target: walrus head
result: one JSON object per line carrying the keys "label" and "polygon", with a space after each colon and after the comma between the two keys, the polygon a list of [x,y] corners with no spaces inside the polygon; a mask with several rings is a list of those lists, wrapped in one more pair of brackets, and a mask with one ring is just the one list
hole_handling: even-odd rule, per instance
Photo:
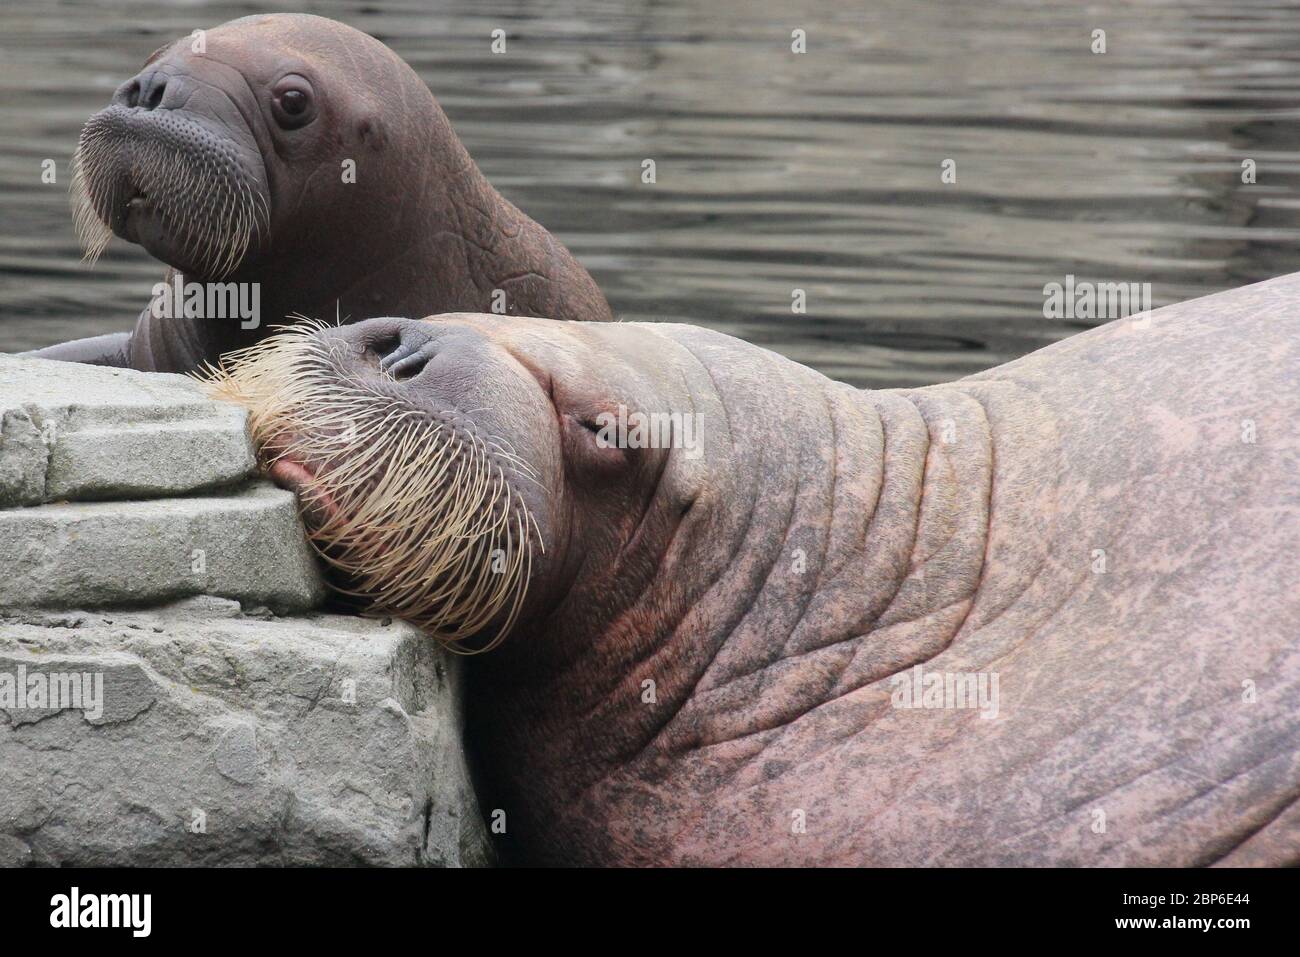
{"label": "walrus head", "polygon": [[[761,348],[704,328],[656,323],[592,323],[451,313],[422,320],[388,318],[280,334],[227,361],[212,385],[216,395],[245,405],[263,466],[279,483],[297,489],[308,533],[344,590],[361,595],[376,612],[408,618],[471,651],[501,644],[467,668],[466,737],[490,807],[509,808],[511,839],[528,860],[589,862],[671,840],[683,821],[658,801],[692,793],[687,781],[662,775],[680,755],[762,738],[761,733],[808,710],[806,695],[782,693],[792,685],[825,691],[844,671],[813,653],[842,636],[864,635],[885,608],[930,623],[929,600],[947,609],[954,597],[943,588],[897,591],[910,566],[926,427],[915,407],[882,413],[861,393]],[[884,637],[862,668],[896,668],[932,646],[922,641],[901,649]],[[631,800],[627,827],[606,828],[605,810]],[[646,789],[622,772],[635,764],[653,781]],[[787,649],[792,660],[813,662],[773,676]],[[877,514],[899,533],[868,534]],[[982,558],[983,542],[961,536],[966,552]],[[950,502],[957,491],[940,483],[938,499]],[[884,454],[886,426],[895,443],[892,455]]]}
{"label": "walrus head", "polygon": [[[671,448],[627,447],[601,440],[602,421],[615,422],[620,402],[664,393],[651,407],[667,407],[677,386],[669,380],[633,383],[599,375],[611,348],[633,355],[664,348],[654,334],[623,324],[617,343],[607,342],[601,325],[458,314],[425,320],[383,318],[341,327],[297,325],[227,358],[212,380],[213,394],[246,406],[263,468],[272,478],[298,492],[307,530],[341,591],[362,598],[374,612],[407,618],[443,639],[481,650],[505,636],[522,614],[535,622],[565,604],[588,562],[615,567],[630,536],[679,519],[694,499],[700,463],[685,456],[669,470]],[[622,605],[617,581],[581,610],[610,610]],[[669,516],[648,513],[651,500],[674,503]]]}
{"label": "walrus head", "polygon": [[[335,21],[304,15],[269,15],[240,19],[164,46],[150,57],[140,73],[118,87],[110,105],[87,121],[75,155],[72,194],[75,223],[88,259],[95,260],[113,235],[138,244],[182,273],[201,279],[228,278],[253,261],[282,277],[296,269],[344,270],[348,263],[325,260],[320,231],[340,219],[365,223],[364,211],[375,202],[369,191],[390,178],[389,163],[401,168],[416,160],[383,152],[385,109],[389,103],[411,104],[415,115],[436,111],[432,96],[409,67],[379,41]],[[348,160],[355,174],[347,183]]]}

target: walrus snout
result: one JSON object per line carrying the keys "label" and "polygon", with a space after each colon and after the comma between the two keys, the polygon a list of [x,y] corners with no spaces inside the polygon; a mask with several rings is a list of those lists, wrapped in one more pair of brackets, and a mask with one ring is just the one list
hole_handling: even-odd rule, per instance
{"label": "walrus snout", "polygon": [[426,322],[400,317],[378,317],[351,325],[322,330],[321,337],[345,357],[347,362],[357,371],[387,379],[402,381],[412,378],[422,370],[434,353],[431,342],[435,337],[434,329]]}
{"label": "walrus snout", "polygon": [[221,90],[176,70],[148,69],[120,86],[108,107],[90,117],[82,131],[74,161],[72,201],[77,228],[88,260],[95,260],[113,235],[140,245],[156,257],[188,275],[217,279],[235,270],[249,253],[269,239],[270,199],[267,173],[256,140],[232,99]]}
{"label": "walrus snout", "polygon": [[460,316],[452,315],[419,320],[397,317],[379,317],[322,331],[320,335],[333,351],[340,353],[350,370],[388,384],[410,384],[409,397],[418,404],[452,404],[461,408],[480,408],[483,401],[518,386],[520,377],[507,364],[512,354],[491,333],[474,321],[462,321]]}
{"label": "walrus snout", "polygon": [[[244,405],[263,473],[297,494],[309,538],[329,568],[331,582],[341,593],[364,599],[374,612],[412,620],[443,640],[484,647],[505,636],[516,621],[553,525],[535,438],[540,423],[493,405],[492,399],[517,376],[488,337],[470,325],[385,318],[343,327],[293,327],[224,361],[211,386],[215,395]],[[401,378],[389,371],[403,361],[412,372]]]}

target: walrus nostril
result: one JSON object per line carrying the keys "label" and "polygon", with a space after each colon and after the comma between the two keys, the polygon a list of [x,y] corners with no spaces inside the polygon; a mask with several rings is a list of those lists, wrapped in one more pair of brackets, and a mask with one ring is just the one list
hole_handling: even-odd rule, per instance
{"label": "walrus nostril", "polygon": [[421,346],[402,345],[381,360],[381,368],[386,370],[394,379],[401,381],[415,377],[424,369],[432,355],[432,351]]}
{"label": "walrus nostril", "polygon": [[380,369],[399,381],[412,378],[420,373],[435,353],[430,343],[409,337],[404,340],[400,333],[395,333],[374,342],[371,347],[380,358]]}
{"label": "walrus nostril", "polygon": [[126,91],[126,101],[128,106],[142,108],[146,110],[154,110],[161,104],[167,88],[169,77],[165,73],[156,70],[137,77],[131,81]]}

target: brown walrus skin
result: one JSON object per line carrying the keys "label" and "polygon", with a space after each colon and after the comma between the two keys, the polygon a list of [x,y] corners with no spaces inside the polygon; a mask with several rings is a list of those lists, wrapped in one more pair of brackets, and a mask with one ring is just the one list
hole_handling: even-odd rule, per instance
{"label": "brown walrus skin", "polygon": [[[561,323],[485,316],[379,319],[314,335],[320,350],[281,391],[248,402],[258,443],[275,445],[276,421],[292,423],[270,472],[305,498],[308,530],[354,556],[401,613],[447,635],[475,628],[474,606],[496,600],[515,626],[498,646],[470,659],[467,730],[482,771],[480,802],[524,861],[593,864],[1111,865],[1297,864],[1300,850],[1300,273],[1103,326],[978,375],[929,389],[857,391],[772,353],[702,328],[640,323]],[[595,427],[621,406],[633,414],[700,414],[696,447],[603,446]],[[527,599],[515,612],[501,599],[510,557],[529,542]],[[526,535],[502,539],[503,518],[527,510]],[[383,498],[393,505],[358,528],[346,522]],[[979,701],[966,676],[985,676],[997,700]],[[966,698],[948,697],[947,677],[962,678]],[[387,453],[373,440],[406,429]],[[355,437],[331,433],[340,420],[356,424]],[[447,506],[416,520],[431,497]]]}
{"label": "brown walrus skin", "polygon": [[[77,156],[92,228],[139,243],[191,282],[260,283],[260,326],[242,330],[239,318],[155,318],[146,307],[132,333],[95,337],[38,350],[35,356],[182,373],[259,339],[294,313],[329,321],[456,311],[499,312],[559,319],[609,320],[609,305],[588,273],[557,239],[499,195],[475,165],[430,91],[409,66],[378,40],[335,21],[309,15],[279,14],[241,18],[205,32],[205,52],[194,52],[187,36],[154,53],[140,74],[120,87],[109,107],[88,121]],[[355,183],[343,183],[344,161],[355,161]]]}

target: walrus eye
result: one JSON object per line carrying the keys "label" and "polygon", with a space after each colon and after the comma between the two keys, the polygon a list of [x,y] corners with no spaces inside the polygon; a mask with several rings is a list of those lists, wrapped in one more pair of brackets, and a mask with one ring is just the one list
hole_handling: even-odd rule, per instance
{"label": "walrus eye", "polygon": [[307,125],[315,116],[315,102],[311,86],[305,78],[297,75],[290,75],[281,79],[273,88],[272,111],[278,124],[285,129],[295,129]]}
{"label": "walrus eye", "polygon": [[612,476],[631,466],[636,452],[618,441],[618,436],[607,423],[602,423],[598,417],[580,414],[566,413],[561,416],[566,452],[565,461],[571,475],[580,480],[606,481]]}

